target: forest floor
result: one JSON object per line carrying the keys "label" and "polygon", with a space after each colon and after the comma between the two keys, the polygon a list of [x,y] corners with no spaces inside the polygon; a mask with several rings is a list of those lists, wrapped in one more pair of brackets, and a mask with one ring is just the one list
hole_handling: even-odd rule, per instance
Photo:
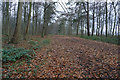
{"label": "forest floor", "polygon": [[[85,39],[84,39],[77,37],[72,37],[56,35],[51,37],[51,43],[48,45],[44,47],[39,51],[35,51],[36,53],[36,55],[34,59],[30,60],[31,63],[28,65],[24,60],[22,64],[17,66],[16,63],[20,61],[18,61],[16,62],[14,67],[13,67],[11,78],[16,78],[14,77],[20,78],[24,76],[24,78],[64,78],[64,77],[67,78],[116,78],[120,77],[118,75],[120,71],[119,72],[119,68],[118,61],[119,63],[118,56],[119,58],[118,51],[118,47],[120,48],[118,45],[101,42]],[[7,70],[4,66],[5,70],[6,71],[3,71],[4,76],[8,74],[8,69],[12,69],[9,66]],[[12,63],[9,65],[13,65],[13,63]]]}

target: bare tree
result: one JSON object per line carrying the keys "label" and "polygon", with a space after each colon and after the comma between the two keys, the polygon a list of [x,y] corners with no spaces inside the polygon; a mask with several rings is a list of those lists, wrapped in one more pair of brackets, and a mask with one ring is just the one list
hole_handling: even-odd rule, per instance
{"label": "bare tree", "polygon": [[30,27],[31,15],[32,4],[33,3],[29,2],[29,10],[28,21],[25,33],[25,38],[24,39],[26,40],[28,35],[29,27]]}
{"label": "bare tree", "polygon": [[93,24],[92,31],[92,35],[93,37],[94,30],[94,26],[95,22],[94,18],[95,10],[95,1],[93,4]]}
{"label": "bare tree", "polygon": [[107,21],[107,0],[106,0],[105,4],[106,2],[105,8],[106,6],[106,38],[107,36],[107,28],[108,30]]}
{"label": "bare tree", "polygon": [[20,37],[21,25],[22,13],[22,5],[23,3],[22,2],[18,2],[18,6],[17,19],[15,30],[12,38],[10,42],[13,43],[18,43],[20,41]]}
{"label": "bare tree", "polygon": [[89,25],[89,2],[87,2],[87,35],[90,36]]}

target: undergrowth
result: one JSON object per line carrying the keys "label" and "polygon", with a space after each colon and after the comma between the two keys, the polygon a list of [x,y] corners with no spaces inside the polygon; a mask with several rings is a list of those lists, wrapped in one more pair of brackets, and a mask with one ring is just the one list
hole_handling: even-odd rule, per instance
{"label": "undergrowth", "polygon": [[35,53],[34,50],[29,50],[22,48],[11,48],[7,49],[3,49],[2,54],[2,61],[3,63],[10,62],[16,62],[16,60],[18,60],[22,58],[28,59],[32,59],[32,56],[36,54]]}
{"label": "undergrowth", "polygon": [[23,58],[27,59],[25,60],[32,59],[33,58],[35,54],[34,50],[39,50],[44,46],[49,44],[50,43],[50,39],[45,39],[40,41],[40,39],[37,40],[39,41],[36,41],[32,40],[28,41],[28,43],[30,46],[30,48],[29,49],[21,48],[15,48],[15,47],[10,45],[4,46],[4,49],[2,51],[2,62],[4,63],[11,62],[15,62],[20,59]]}
{"label": "undergrowth", "polygon": [[107,36],[109,37],[101,36],[88,36],[84,35],[80,36],[80,35],[76,37],[78,37],[86,39],[94,40],[108,43],[117,44],[118,46],[118,37],[116,36]]}

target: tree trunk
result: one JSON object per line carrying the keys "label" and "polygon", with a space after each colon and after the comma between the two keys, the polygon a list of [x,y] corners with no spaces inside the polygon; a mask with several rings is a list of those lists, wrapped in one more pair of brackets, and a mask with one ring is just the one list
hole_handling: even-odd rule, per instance
{"label": "tree trunk", "polygon": [[7,26],[5,27],[7,27],[5,35],[6,33],[8,37],[8,42],[9,40],[9,35],[10,37],[9,32],[10,34],[9,30],[10,30],[9,26],[10,28],[9,23],[9,2],[6,2],[6,10],[7,14],[6,23]]}
{"label": "tree trunk", "polygon": [[72,33],[72,17],[71,14],[68,20],[68,35],[71,35]]}
{"label": "tree trunk", "polygon": [[87,35],[90,36],[89,27],[89,2],[87,2]]}
{"label": "tree trunk", "polygon": [[[37,26],[38,27],[37,23],[38,21],[38,17],[37,19],[38,15],[38,12],[37,14],[38,10],[39,9],[35,8],[36,19],[35,26],[35,33],[36,35],[38,30]],[[37,10],[36,11],[36,9],[37,9]]]}
{"label": "tree trunk", "polygon": [[96,36],[98,36],[98,24],[99,26],[98,21],[98,16],[97,19],[97,27],[96,32]]}
{"label": "tree trunk", "polygon": [[92,37],[94,33],[94,19],[95,7],[95,1],[94,3],[93,14],[93,22],[92,33]]}
{"label": "tree trunk", "polygon": [[111,21],[110,32],[112,32],[113,22],[112,18]]}
{"label": "tree trunk", "polygon": [[103,19],[102,23],[103,21],[102,25],[103,23],[101,30],[101,37],[103,33],[104,21],[104,13],[103,15]]}
{"label": "tree trunk", "polygon": [[28,21],[25,33],[25,38],[23,39],[27,40],[29,28],[30,26],[31,17],[31,13],[32,3],[30,1],[29,5],[30,3],[29,10]]}
{"label": "tree trunk", "polygon": [[21,25],[22,13],[22,5],[23,3],[22,2],[18,2],[18,8],[17,17],[16,21],[17,19],[15,30],[13,36],[13,37],[10,42],[13,43],[18,43],[20,41],[20,37]]}
{"label": "tree trunk", "polygon": [[107,0],[106,1],[106,38],[107,36],[107,28],[108,30],[107,23]]}
{"label": "tree trunk", "polygon": [[[5,4],[6,3],[2,3],[2,16],[3,14],[2,21],[2,33],[5,34],[5,27],[4,24],[5,26],[4,20],[5,22],[5,15],[4,10],[5,12],[5,6],[4,8]],[[3,26],[4,26],[4,27],[3,28]]]}
{"label": "tree trunk", "polygon": [[24,23],[26,23],[26,3],[24,3]]}
{"label": "tree trunk", "polygon": [[80,12],[81,4],[80,4],[78,12],[78,22],[76,34],[77,36],[79,32],[79,29],[80,19],[79,15],[80,17]]}
{"label": "tree trunk", "polygon": [[78,20],[77,31],[76,30],[76,34],[77,36],[79,32],[79,28],[80,20]]}
{"label": "tree trunk", "polygon": [[115,18],[114,19],[114,25],[113,29],[112,36],[114,36],[114,32],[116,24],[116,13],[117,15],[116,11],[116,7],[114,7]]}
{"label": "tree trunk", "polygon": [[43,15],[44,19],[43,28],[42,27],[41,37],[44,37],[45,33],[45,26],[46,22],[45,24],[46,20],[46,7],[47,3],[45,1],[44,10],[44,17]]}
{"label": "tree trunk", "polygon": [[81,19],[81,35],[83,35],[83,30],[84,32],[83,27],[83,21]]}
{"label": "tree trunk", "polygon": [[99,33],[101,25],[101,17],[100,19],[101,15],[101,5],[100,3],[99,10],[99,24],[98,31],[98,35],[99,37]]}
{"label": "tree trunk", "polygon": [[27,14],[26,10],[27,12],[27,6],[25,5],[27,5],[25,1],[24,4],[24,27],[22,29],[23,36],[25,34],[25,30],[27,22],[26,15],[27,17],[26,13]]}
{"label": "tree trunk", "polygon": [[47,31],[48,26],[48,22],[46,22],[45,30],[44,35],[46,36],[48,34]]}
{"label": "tree trunk", "polygon": [[[120,16],[118,16],[118,43],[119,41],[118,45],[120,45],[120,41],[119,43],[120,39]],[[119,12],[120,9],[120,5],[117,6],[119,7],[118,10]],[[120,15],[120,13],[117,14]],[[118,3],[120,4],[120,2]]]}
{"label": "tree trunk", "polygon": [[33,18],[32,25],[33,23],[32,27],[33,31],[32,29],[32,35],[34,35],[34,1],[33,3]]}
{"label": "tree trunk", "polygon": [[108,32],[111,36],[111,30],[110,30],[112,27],[113,26],[110,27],[111,23],[111,19],[113,19],[111,17],[112,5],[111,3],[110,7],[109,16],[108,14],[109,18],[108,16],[109,20],[108,18],[109,22],[109,28],[110,26],[109,32]]}

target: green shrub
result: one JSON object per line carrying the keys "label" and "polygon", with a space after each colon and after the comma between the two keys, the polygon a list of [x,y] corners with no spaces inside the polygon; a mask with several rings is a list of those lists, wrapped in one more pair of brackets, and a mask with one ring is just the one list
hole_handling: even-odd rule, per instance
{"label": "green shrub", "polygon": [[35,55],[35,52],[31,50],[27,50],[23,48],[12,48],[10,49],[4,49],[2,52],[2,61],[3,63],[10,62],[14,62],[19,59],[22,58],[31,59],[33,55],[34,53]]}

